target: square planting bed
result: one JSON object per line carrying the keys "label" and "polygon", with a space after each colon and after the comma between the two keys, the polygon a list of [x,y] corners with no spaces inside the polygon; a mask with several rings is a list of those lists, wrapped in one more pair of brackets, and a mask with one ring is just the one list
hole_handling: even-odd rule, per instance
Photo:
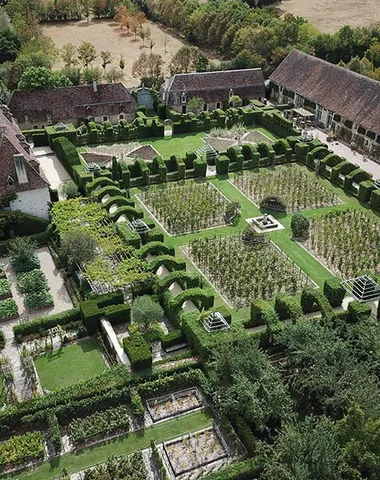
{"label": "square planting bed", "polygon": [[197,388],[191,388],[163,396],[147,400],[147,408],[152,418],[153,422],[155,422],[193,410],[203,406],[203,400],[201,395]]}
{"label": "square planting bed", "polygon": [[228,454],[227,446],[218,428],[214,426],[198,432],[192,433],[175,440],[164,443],[163,448],[171,469],[176,477],[193,470],[226,457]]}

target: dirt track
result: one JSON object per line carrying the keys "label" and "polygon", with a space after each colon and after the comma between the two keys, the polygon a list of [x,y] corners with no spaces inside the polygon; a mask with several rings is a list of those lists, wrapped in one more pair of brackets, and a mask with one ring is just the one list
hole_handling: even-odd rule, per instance
{"label": "dirt track", "polygon": [[322,31],[328,33],[334,32],[344,25],[349,25],[353,27],[372,26],[380,23],[380,0],[283,0],[279,5],[279,9],[283,12],[289,12],[296,16],[301,16],[307,19]]}

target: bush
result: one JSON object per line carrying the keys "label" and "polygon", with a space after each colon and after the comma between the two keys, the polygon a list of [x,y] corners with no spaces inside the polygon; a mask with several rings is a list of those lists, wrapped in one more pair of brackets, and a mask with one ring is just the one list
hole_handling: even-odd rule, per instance
{"label": "bush", "polygon": [[233,426],[237,435],[247,450],[247,451],[251,456],[255,454],[256,450],[256,439],[252,431],[252,430],[242,416],[238,415],[233,421]]}
{"label": "bush", "polygon": [[22,273],[17,276],[17,283],[19,291],[24,294],[33,293],[37,293],[42,290],[48,290],[48,283],[46,278],[43,272],[38,269],[36,269],[29,272]]}
{"label": "bush", "polygon": [[292,233],[295,238],[303,238],[307,236],[310,224],[309,220],[307,217],[300,213],[295,213],[292,217],[291,221],[291,225]]}
{"label": "bush", "polygon": [[347,321],[350,323],[358,323],[367,319],[371,316],[372,311],[370,306],[366,303],[362,303],[355,301],[353,301],[348,304],[347,313],[348,311]]}
{"label": "bush", "polygon": [[378,212],[380,212],[380,190],[378,189],[371,192],[370,205],[372,209]]}
{"label": "bush", "polygon": [[329,302],[332,307],[337,307],[341,306],[345,295],[345,291],[341,284],[340,280],[337,278],[330,278],[332,279],[327,279],[324,283],[323,289],[323,293]]}
{"label": "bush", "polygon": [[68,257],[71,261],[76,263],[83,262],[89,262],[93,260],[97,253],[98,248],[98,244],[95,238],[87,232],[78,228],[64,234],[61,240],[61,254]]}
{"label": "bush", "polygon": [[89,335],[93,335],[100,327],[100,320],[104,313],[103,309],[109,305],[118,304],[122,304],[124,301],[123,295],[121,291],[118,291],[110,293],[104,295],[100,295],[94,299],[83,301],[80,305],[80,309],[83,321]]}
{"label": "bush", "polygon": [[280,320],[290,319],[294,322],[303,319],[303,312],[300,303],[295,297],[289,296],[281,293],[277,293],[275,300],[275,310],[278,315]]}
{"label": "bush", "polygon": [[139,370],[143,369],[150,368],[152,364],[152,355],[149,344],[146,341],[143,336],[140,332],[136,332],[128,337],[123,339],[123,343],[124,349],[131,363],[132,370]]}
{"label": "bush", "polygon": [[229,170],[230,159],[225,155],[221,155],[216,158],[216,171],[218,175],[227,175]]}
{"label": "bush", "polygon": [[265,301],[260,299],[256,299],[251,302],[250,311],[250,321],[247,327],[254,327],[263,325],[267,325],[274,321],[278,320],[277,314],[271,304]]}
{"label": "bush", "polygon": [[159,321],[163,316],[163,312],[162,308],[159,303],[155,301],[151,296],[147,295],[142,296],[138,297],[133,301],[131,315],[132,320],[138,324],[143,325],[146,330],[154,323]]}
{"label": "bush", "polygon": [[48,427],[48,437],[52,443],[54,448],[55,454],[55,455],[59,455],[61,451],[62,445],[61,437],[61,433],[58,421],[56,416],[53,412],[49,412],[46,417],[46,419]]}
{"label": "bush", "polygon": [[79,196],[80,195],[78,187],[74,181],[72,180],[67,180],[69,181],[65,181],[60,184],[60,191],[61,195],[67,199],[75,198]]}
{"label": "bush", "polygon": [[304,313],[309,313],[317,310],[321,311],[323,317],[326,317],[331,319],[334,314],[334,312],[326,297],[321,292],[310,287],[307,287],[302,290],[301,299],[301,306]]}
{"label": "bush", "polygon": [[281,197],[277,196],[268,196],[263,199],[260,203],[260,209],[265,210],[272,210],[277,211],[286,212],[287,206],[285,202]]}
{"label": "bush", "polygon": [[45,441],[41,432],[37,431],[35,432],[29,432],[23,435],[18,436],[14,436],[10,439],[0,444],[0,468],[3,468],[7,466],[15,466],[24,463],[24,462],[43,458],[44,454]]}
{"label": "bush", "polygon": [[10,242],[9,249],[11,257],[11,266],[15,269],[16,273],[25,272],[40,268],[40,261],[35,252],[37,245],[34,241],[27,237],[18,237]]}
{"label": "bush", "polygon": [[54,315],[41,317],[30,321],[26,323],[15,325],[13,328],[13,332],[17,341],[22,341],[23,337],[33,334],[39,333],[40,334],[47,333],[47,329],[48,330],[57,326],[58,325],[65,325],[70,323],[79,321],[81,317],[79,308],[76,308],[60,313]]}
{"label": "bush", "polygon": [[262,471],[262,467],[260,461],[256,458],[250,458],[250,459],[237,462],[231,464],[224,468],[218,471],[207,474],[201,480],[250,480],[260,477],[259,476]]}
{"label": "bush", "polygon": [[5,347],[6,341],[4,333],[1,329],[0,332],[0,350],[1,350]]}
{"label": "bush", "polygon": [[186,339],[184,333],[180,330],[175,330],[165,335],[161,338],[161,343],[164,350],[173,346],[176,345],[184,343]]}
{"label": "bush", "polygon": [[14,317],[18,315],[18,308],[16,302],[12,299],[8,299],[0,301],[0,319],[9,319]]}
{"label": "bush", "polygon": [[0,298],[5,298],[11,296],[11,292],[10,287],[8,280],[4,279],[0,279]]}
{"label": "bush", "polygon": [[124,304],[112,305],[108,306],[104,308],[104,312],[103,313],[106,319],[113,325],[121,323],[130,322],[131,316],[131,308],[129,304],[123,303]]}
{"label": "bush", "polygon": [[38,292],[33,292],[25,294],[24,299],[24,304],[30,309],[38,309],[54,305],[53,297],[50,292],[46,290],[43,290]]}

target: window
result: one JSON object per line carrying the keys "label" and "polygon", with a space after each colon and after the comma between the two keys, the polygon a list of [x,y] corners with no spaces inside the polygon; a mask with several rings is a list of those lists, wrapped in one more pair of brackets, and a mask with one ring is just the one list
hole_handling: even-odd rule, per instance
{"label": "window", "polygon": [[326,127],[329,128],[332,126],[333,118],[333,112],[329,111],[328,114],[327,123]]}
{"label": "window", "polygon": [[106,115],[104,116],[103,117],[103,122],[108,120],[108,116]]}
{"label": "window", "polygon": [[182,107],[182,114],[186,114],[187,112],[187,107],[188,106],[184,105]]}
{"label": "window", "polygon": [[33,129],[38,129],[38,127],[39,126],[35,125],[34,124]]}
{"label": "window", "polygon": [[221,102],[217,102],[216,104],[216,108],[219,109],[221,108]]}
{"label": "window", "polygon": [[295,99],[295,106],[298,108],[302,108],[304,105],[304,99],[305,101],[304,97],[301,96],[296,94]]}
{"label": "window", "polygon": [[203,111],[208,111],[208,107],[207,103],[204,103],[203,107]]}
{"label": "window", "polygon": [[44,124],[42,124],[41,127],[41,129],[45,128]]}
{"label": "window", "polygon": [[124,114],[119,114],[119,120],[123,120],[124,118]]}
{"label": "window", "polygon": [[317,105],[316,108],[315,119],[316,117],[316,122],[319,122],[321,120],[322,114],[322,107],[319,105]]}
{"label": "window", "polygon": [[183,92],[181,96],[181,101],[182,103],[186,103],[187,101],[187,97],[185,92]]}

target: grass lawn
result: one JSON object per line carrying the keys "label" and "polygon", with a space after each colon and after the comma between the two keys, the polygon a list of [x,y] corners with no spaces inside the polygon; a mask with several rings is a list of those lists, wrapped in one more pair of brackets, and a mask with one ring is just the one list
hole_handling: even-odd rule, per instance
{"label": "grass lawn", "polygon": [[181,416],[181,417],[154,425],[146,429],[132,433],[124,437],[120,437],[109,442],[78,451],[79,452],[62,456],[50,462],[46,462],[33,470],[29,470],[22,472],[7,475],[1,478],[22,480],[26,479],[31,480],[46,480],[57,478],[65,467],[69,473],[76,472],[94,465],[106,461],[108,457],[113,456],[127,455],[135,451],[149,447],[152,439],[159,443],[181,436],[189,432],[194,432],[212,425],[212,416],[208,413],[203,411],[199,411],[194,413]]}
{"label": "grass lawn", "polygon": [[192,152],[203,144],[202,139],[207,135],[203,132],[195,134],[190,134],[176,135],[170,138],[155,138],[140,140],[140,143],[144,145],[146,144],[150,144],[161,154],[164,159],[169,159],[171,155],[177,155],[183,158],[187,152],[190,153]]}
{"label": "grass lawn", "polygon": [[76,382],[90,378],[103,372],[106,368],[104,361],[96,345],[92,339],[86,339],[72,345],[66,346],[59,350],[42,355],[35,359],[35,364],[43,389],[52,391],[64,387],[68,386]]}

